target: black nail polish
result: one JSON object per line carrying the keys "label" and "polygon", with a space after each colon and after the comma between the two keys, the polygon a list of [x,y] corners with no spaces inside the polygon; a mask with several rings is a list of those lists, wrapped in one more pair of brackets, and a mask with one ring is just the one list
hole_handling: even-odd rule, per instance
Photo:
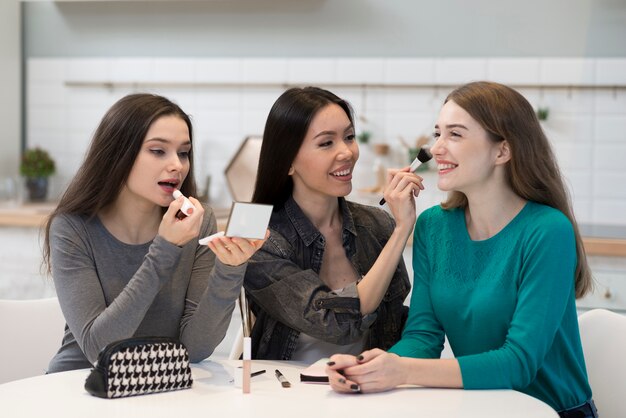
{"label": "black nail polish", "polygon": [[340,378],[338,381],[340,382],[338,383],[345,384],[346,382],[347,381],[343,378]]}
{"label": "black nail polish", "polygon": [[364,360],[364,359],[363,355],[360,355],[356,357],[358,361],[360,361]]}
{"label": "black nail polish", "polygon": [[336,364],[334,361],[330,361],[326,363],[328,366],[332,366]]}
{"label": "black nail polish", "polygon": [[350,389],[354,391],[358,391],[360,390],[359,385],[355,384],[352,384],[350,387]]}

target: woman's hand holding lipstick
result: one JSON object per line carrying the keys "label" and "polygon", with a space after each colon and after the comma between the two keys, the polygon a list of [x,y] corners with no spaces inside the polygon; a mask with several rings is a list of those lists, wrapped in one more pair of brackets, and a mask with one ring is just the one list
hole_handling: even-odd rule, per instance
{"label": "woman's hand holding lipstick", "polygon": [[[181,195],[173,201],[164,215],[158,230],[158,234],[168,241],[178,246],[182,246],[199,235],[204,213],[204,209],[199,201],[192,197],[187,198]],[[178,214],[186,206],[186,215],[181,218]],[[187,206],[186,201],[188,201],[191,207]]]}
{"label": "woman's hand holding lipstick", "polygon": [[176,215],[178,219],[183,219],[191,214],[195,208],[195,205],[192,204],[190,200],[183,195],[179,190],[175,190],[172,194],[175,199],[180,199],[182,196],[183,203],[179,211]]}

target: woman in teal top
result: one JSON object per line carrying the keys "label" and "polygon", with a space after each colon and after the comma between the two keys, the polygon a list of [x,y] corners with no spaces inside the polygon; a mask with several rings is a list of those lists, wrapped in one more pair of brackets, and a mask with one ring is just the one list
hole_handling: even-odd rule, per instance
{"label": "woman in teal top", "polygon": [[[388,390],[402,384],[473,389],[511,388],[541,399],[564,416],[596,417],[596,411],[592,401],[579,334],[575,301],[591,289],[592,279],[578,230],[556,161],[531,105],[521,94],[506,86],[488,82],[474,82],[456,89],[446,99],[435,126],[435,144],[430,148],[438,167],[438,187],[450,193],[445,202],[422,213],[416,224],[413,247],[414,284],[409,315],[401,340],[388,351],[368,350],[359,356],[338,355],[332,356],[327,369],[333,389],[339,392],[372,392]],[[439,359],[446,334],[456,358]]]}

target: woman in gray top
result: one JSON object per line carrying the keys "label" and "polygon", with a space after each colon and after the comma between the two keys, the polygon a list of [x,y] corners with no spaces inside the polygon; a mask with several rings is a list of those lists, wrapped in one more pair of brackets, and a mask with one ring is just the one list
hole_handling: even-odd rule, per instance
{"label": "woman in gray top", "polygon": [[[216,221],[211,209],[190,196],[197,195],[192,168],[192,126],[189,117],[175,104],[163,97],[149,94],[133,94],[120,99],[105,115],[95,133],[89,150],[82,165],[47,222],[45,231],[44,260],[53,277],[59,301],[67,323],[61,347],[50,363],[49,373],[90,367],[95,361],[100,350],[111,342],[135,336],[168,336],[178,338],[186,345],[192,362],[200,361],[209,356],[225,335],[241,286],[249,258],[264,242],[224,237],[213,241],[207,247],[198,245],[195,238],[216,233]],[[180,213],[184,198],[173,199],[172,192],[177,189],[189,197],[195,208],[185,216]]]}
{"label": "woman in gray top", "polygon": [[403,303],[411,287],[401,256],[416,219],[415,197],[422,188],[421,179],[406,169],[391,173],[384,195],[393,218],[381,209],[346,201],[344,197],[351,192],[352,172],[359,155],[350,105],[329,91],[313,87],[289,89],[278,98],[270,111],[265,128],[253,202],[275,205],[270,224],[271,234],[263,248],[251,258],[246,274],[244,285],[257,319],[252,331],[252,349],[254,358],[293,360],[312,362],[337,352],[358,354],[366,348],[388,348],[400,338],[405,310]]}

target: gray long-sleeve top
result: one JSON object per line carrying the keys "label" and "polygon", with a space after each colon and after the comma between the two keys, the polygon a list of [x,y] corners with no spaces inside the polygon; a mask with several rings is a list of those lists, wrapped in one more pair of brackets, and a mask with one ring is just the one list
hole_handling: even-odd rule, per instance
{"label": "gray long-sleeve top", "polygon": [[[85,216],[61,215],[54,219],[50,232],[52,272],[59,301],[67,323],[61,348],[51,361],[48,372],[54,372],[91,367],[101,349],[111,342],[135,336],[167,336],[179,338],[187,348],[192,362],[200,361],[208,357],[224,337],[242,284],[247,263],[235,267],[222,264],[206,246],[200,246],[195,238],[181,248],[157,235],[153,241],[138,245],[123,244],[109,233],[97,217],[88,220]],[[216,220],[211,209],[205,206],[205,215],[199,235],[206,236],[216,232]]]}

